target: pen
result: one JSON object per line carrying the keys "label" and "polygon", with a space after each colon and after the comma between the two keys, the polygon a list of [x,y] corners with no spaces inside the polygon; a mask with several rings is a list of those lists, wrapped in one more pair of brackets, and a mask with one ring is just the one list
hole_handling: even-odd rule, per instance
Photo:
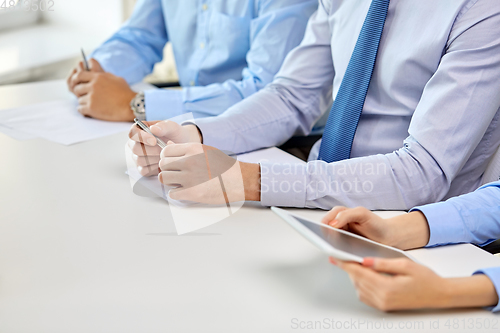
{"label": "pen", "polygon": [[136,118],[135,117],[134,121],[136,125],[149,134],[153,135],[156,138],[158,146],[163,149],[166,145],[162,140],[153,134],[150,130],[148,126],[141,121]]}
{"label": "pen", "polygon": [[83,59],[84,65],[86,71],[90,71],[88,64],[83,48],[82,47],[81,51]]}

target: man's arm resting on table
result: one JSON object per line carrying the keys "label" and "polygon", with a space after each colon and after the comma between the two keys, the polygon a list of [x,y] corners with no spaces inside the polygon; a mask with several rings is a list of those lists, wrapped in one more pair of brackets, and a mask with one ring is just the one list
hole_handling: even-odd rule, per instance
{"label": "man's arm resting on table", "polygon": [[[255,163],[240,162],[240,166],[243,180],[245,195],[245,201],[260,201],[260,194],[261,190],[260,181],[260,165]],[[203,143],[203,135],[200,129],[196,125],[192,124],[187,124],[184,126],[188,132],[188,137],[193,138],[193,142]]]}

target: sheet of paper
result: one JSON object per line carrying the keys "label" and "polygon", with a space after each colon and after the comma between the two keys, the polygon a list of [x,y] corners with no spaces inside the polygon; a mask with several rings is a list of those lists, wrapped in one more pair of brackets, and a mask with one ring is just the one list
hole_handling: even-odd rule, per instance
{"label": "sheet of paper", "polygon": [[123,122],[110,122],[87,118],[77,112],[77,104],[76,100],[64,101],[56,101],[36,104],[19,108],[4,110],[0,111],[0,125],[9,129],[9,131],[1,131],[6,134],[15,138],[28,136],[42,138],[65,145],[69,145],[118,133],[128,131],[133,123]]}
{"label": "sheet of paper", "polygon": [[[80,115],[76,109],[76,99],[40,103],[12,109],[0,110],[0,132],[9,136],[17,140],[25,140],[37,138],[42,138],[65,145],[69,145],[102,137],[129,130],[132,123],[112,123],[86,118]],[[135,84],[131,87],[135,92],[150,90],[158,88],[148,83],[140,82]]]}
{"label": "sheet of paper", "polygon": [[279,163],[301,164],[305,164],[306,162],[280,149],[276,147],[271,147],[247,153],[237,155],[238,161],[250,163],[270,162]]}
{"label": "sheet of paper", "polygon": [[0,133],[6,134],[7,135],[16,140],[22,141],[36,138],[36,135],[29,134],[16,130],[10,128],[2,125],[0,125]]}

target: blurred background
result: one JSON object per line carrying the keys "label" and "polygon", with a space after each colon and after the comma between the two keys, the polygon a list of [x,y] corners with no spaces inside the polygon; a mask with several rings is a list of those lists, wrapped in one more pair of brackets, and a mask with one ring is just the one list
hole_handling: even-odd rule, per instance
{"label": "blurred background", "polygon": [[[4,0],[0,0],[0,85],[59,79],[64,79],[75,65],[81,58],[80,48],[83,48],[88,55],[99,45],[112,35],[128,18],[132,13],[136,0]],[[170,45],[166,45],[164,52],[164,60],[156,65],[154,71],[145,80],[151,83],[178,81],[173,55]]]}

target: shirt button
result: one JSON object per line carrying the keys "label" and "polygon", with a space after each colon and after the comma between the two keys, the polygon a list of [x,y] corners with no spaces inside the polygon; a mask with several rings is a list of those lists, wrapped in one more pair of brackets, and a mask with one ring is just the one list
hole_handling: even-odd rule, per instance
{"label": "shirt button", "polygon": [[195,86],[195,82],[193,81],[191,81],[190,84],[191,86]]}
{"label": "shirt button", "polygon": [[204,12],[205,11],[208,9],[208,5],[207,4],[203,4],[202,8]]}
{"label": "shirt button", "polygon": [[204,49],[205,47],[205,43],[201,42],[203,43],[200,43],[199,47],[201,48],[199,49]]}

